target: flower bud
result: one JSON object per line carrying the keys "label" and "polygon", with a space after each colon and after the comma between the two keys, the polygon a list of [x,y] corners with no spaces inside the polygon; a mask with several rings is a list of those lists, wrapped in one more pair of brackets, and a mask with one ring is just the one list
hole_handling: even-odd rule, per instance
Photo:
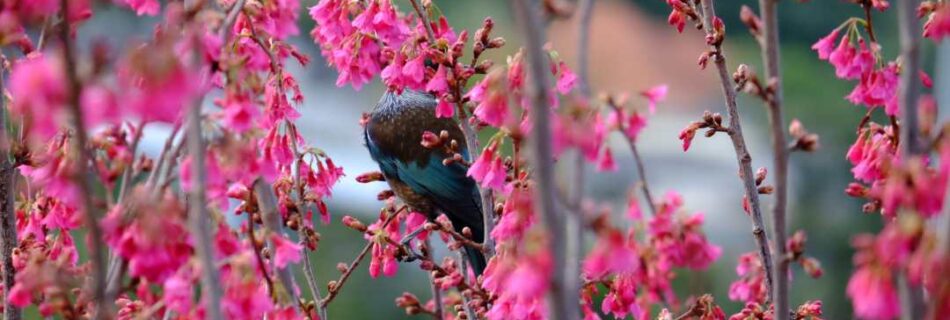
{"label": "flower bud", "polygon": [[342,223],[346,226],[357,231],[362,232],[366,232],[367,228],[363,223],[356,219],[351,216],[346,215],[342,219]]}
{"label": "flower bud", "polygon": [[755,176],[755,183],[758,187],[763,182],[767,175],[767,170],[765,167],[761,167],[756,171]]}
{"label": "flower bud", "polygon": [[382,172],[376,171],[371,172],[367,172],[360,175],[356,177],[356,181],[360,183],[366,183],[378,181],[385,181],[385,178]]}
{"label": "flower bud", "polygon": [[395,195],[393,191],[388,189],[380,192],[377,196],[377,200],[382,201],[386,200],[393,197]]}
{"label": "flower bud", "polygon": [[426,148],[433,148],[437,147],[441,145],[444,140],[439,136],[430,131],[424,131],[422,135],[421,145]]}
{"label": "flower bud", "polygon": [[810,276],[814,278],[820,278],[823,274],[823,270],[821,267],[820,262],[816,259],[808,257],[801,260],[802,267]]}
{"label": "flower bud", "polygon": [[750,33],[757,37],[761,35],[762,23],[759,17],[753,12],[751,8],[743,4],[740,11],[740,19],[749,29]]}

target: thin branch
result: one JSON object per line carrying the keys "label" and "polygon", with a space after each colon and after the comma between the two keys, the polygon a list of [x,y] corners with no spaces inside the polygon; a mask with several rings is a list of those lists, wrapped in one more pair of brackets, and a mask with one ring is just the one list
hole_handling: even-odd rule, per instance
{"label": "thin branch", "polygon": [[578,76],[577,88],[581,95],[586,99],[590,98],[592,91],[590,83],[589,66],[590,36],[590,31],[591,19],[595,0],[580,0],[578,15],[578,21],[577,25],[578,35],[578,41],[577,78]]}
{"label": "thin branch", "polygon": [[871,10],[872,12],[872,5],[871,0],[862,0],[862,6],[864,10],[866,19],[865,28],[872,43],[877,43],[877,39],[874,31]]}
{"label": "thin branch", "polygon": [[[440,286],[435,282],[436,276],[430,273],[430,277],[431,291],[432,297],[434,304],[434,311],[436,319],[440,319],[443,317],[444,313],[443,303],[442,303]],[[432,255],[430,241],[429,237],[426,237],[424,241],[424,245],[426,249],[424,252],[424,258],[432,260]],[[459,260],[459,262],[462,267],[463,272],[464,272],[466,264],[464,260]],[[467,276],[463,273],[463,277]]]}
{"label": "thin branch", "polygon": [[[318,285],[317,284],[317,279],[314,271],[314,267],[312,262],[310,261],[309,252],[305,251],[303,267],[303,271],[307,284],[313,295],[313,299],[316,301],[322,300],[322,295]],[[320,309],[320,313],[321,319],[327,319],[325,312],[325,309]],[[301,230],[300,237],[302,240],[304,237]]]}
{"label": "thin branch", "polygon": [[[65,15],[59,29],[59,34],[68,82],[68,104],[71,121],[74,129],[75,137],[73,148],[75,153],[74,180],[78,186],[84,215],[84,220],[93,244],[89,249],[92,267],[93,296],[96,306],[94,314],[94,319],[102,319],[110,317],[114,304],[110,301],[106,301],[106,249],[99,223],[99,215],[92,199],[93,187],[86,167],[91,158],[87,152],[86,147],[88,141],[79,99],[82,86],[78,73],[78,68],[69,26]],[[61,12],[65,13],[69,12],[69,0],[60,0]]]}
{"label": "thin branch", "polygon": [[[261,252],[263,248],[257,245],[262,241],[258,241],[255,231],[255,224],[252,213],[247,213],[247,235],[255,254],[255,259],[258,268],[261,272],[268,290],[268,295],[272,301],[276,302],[276,287],[273,280],[268,271],[265,261]],[[259,183],[255,183],[255,189],[258,184]]]}
{"label": "thin branch", "polygon": [[[901,108],[900,131],[901,151],[904,158],[908,158],[921,155],[925,152],[919,138],[919,125],[917,117],[917,109],[921,86],[917,79],[920,68],[920,54],[921,28],[915,13],[919,1],[905,0],[897,3],[899,35],[902,59],[903,59],[898,89],[899,101]],[[926,312],[922,290],[919,285],[915,285],[909,282],[905,274],[901,274],[898,280],[899,290],[901,299],[902,319],[923,319]]]}
{"label": "thin branch", "polygon": [[428,15],[423,11],[421,6],[419,5],[417,0],[409,0],[421,22],[422,22],[426,31],[427,35],[430,45],[435,43],[435,39],[434,33],[431,27],[431,25],[428,19]]}
{"label": "thin branch", "polygon": [[[277,207],[277,201],[273,192],[262,180],[258,179],[254,185],[255,193],[257,195],[262,221],[269,232],[277,233],[281,233],[282,227],[280,216]],[[277,276],[291,300],[295,303],[299,302],[293,281],[293,276],[290,268],[275,268],[273,264],[274,259],[271,259],[271,266],[276,269]],[[276,254],[276,250],[273,250],[274,254]],[[272,250],[275,246],[271,245]]]}
{"label": "thin branch", "polygon": [[134,170],[136,157],[135,156],[140,142],[142,138],[145,124],[143,120],[138,126],[134,127],[135,131],[131,146],[132,162],[128,167],[123,170],[122,179],[119,189],[119,193],[116,199],[116,204],[121,204],[131,183],[132,175]]}
{"label": "thin branch", "polygon": [[760,14],[762,21],[762,56],[765,69],[766,86],[771,92],[767,100],[769,120],[772,137],[773,157],[774,201],[772,211],[772,223],[773,241],[776,251],[773,258],[777,263],[771,276],[774,280],[772,295],[777,320],[786,320],[789,316],[789,289],[790,285],[789,272],[790,261],[784,258],[787,256],[785,244],[787,236],[786,224],[788,161],[787,139],[785,133],[785,128],[780,58],[780,47],[778,23],[778,0],[759,0]]}
{"label": "thin branch", "polygon": [[[10,290],[14,284],[16,270],[14,266],[12,252],[17,246],[17,235],[15,209],[15,200],[16,166],[10,161],[11,151],[11,142],[7,134],[6,99],[0,96],[0,238],[0,254],[2,254],[3,282],[3,291],[4,297],[9,297]],[[21,310],[12,303],[11,299],[4,299],[4,319],[17,320],[21,318]],[[3,72],[2,65],[0,65],[0,95],[2,95],[5,90],[2,78]]]}
{"label": "thin branch", "polygon": [[219,27],[218,32],[218,37],[224,40],[222,43],[227,43],[230,39],[231,32],[229,30],[235,22],[238,16],[242,10],[247,0],[237,0],[231,8],[228,14],[225,19]]}
{"label": "thin branch", "polygon": [[636,166],[640,180],[638,184],[644,196],[648,203],[648,207],[653,215],[657,214],[656,202],[653,197],[648,182],[644,162],[639,152],[634,140],[625,134],[624,136],[627,140],[635,161]]}
{"label": "thin branch", "polygon": [[[466,258],[466,254],[464,250],[458,250],[457,253],[458,262],[461,269],[461,273],[463,278],[462,282],[466,282],[468,273],[467,269]],[[474,312],[469,304],[470,300],[464,293],[460,293],[462,300],[462,304],[463,310],[469,319],[478,319]],[[434,280],[433,282],[433,289],[438,291],[438,286],[436,286]],[[441,302],[439,306],[441,309]],[[433,277],[433,281],[435,278]]]}
{"label": "thin branch", "polygon": [[201,131],[201,103],[199,98],[191,107],[189,111],[187,142],[191,158],[192,184],[191,195],[189,201],[189,225],[196,242],[196,251],[201,265],[203,294],[206,305],[205,309],[210,319],[223,319],[220,306],[220,300],[223,292],[219,285],[220,279],[217,268],[214,263],[210,218],[207,211],[205,191],[207,174],[205,163],[205,147]]}
{"label": "thin branch", "polygon": [[525,38],[525,44],[530,84],[527,91],[530,98],[532,125],[530,149],[536,184],[534,201],[544,226],[550,234],[549,250],[555,256],[552,268],[555,272],[551,276],[552,287],[549,293],[549,309],[553,319],[575,319],[580,316],[579,299],[579,292],[565,286],[566,276],[578,276],[562,274],[567,257],[564,252],[566,238],[564,216],[560,211],[556,201],[551,138],[550,109],[548,103],[549,92],[548,65],[549,61],[542,47],[547,41],[546,34],[540,15],[542,9],[539,0],[515,0],[513,4],[515,15]]}
{"label": "thin branch", "polygon": [[[754,172],[751,166],[752,159],[747,149],[741,126],[736,97],[736,91],[730,74],[727,68],[721,42],[710,45],[711,57],[714,61],[720,81],[729,117],[729,129],[728,133],[735,151],[746,196],[750,205],[753,227],[752,232],[758,246],[760,258],[766,270],[766,276],[770,302],[773,285],[772,275],[774,270],[769,242],[765,231],[757,189],[754,179]],[[718,34],[715,29],[713,20],[716,17],[713,0],[701,0],[703,24],[704,30],[708,37],[721,39],[724,35]]]}
{"label": "thin branch", "polygon": [[[349,264],[339,279],[334,282],[329,287],[327,296],[322,300],[319,301],[318,308],[325,309],[330,302],[332,302],[348,279],[352,273],[358,266],[372,247],[374,243],[372,239],[369,239],[364,247],[354,260]],[[404,206],[397,210],[391,213],[380,227],[380,228],[384,228],[399,214],[409,207]]]}

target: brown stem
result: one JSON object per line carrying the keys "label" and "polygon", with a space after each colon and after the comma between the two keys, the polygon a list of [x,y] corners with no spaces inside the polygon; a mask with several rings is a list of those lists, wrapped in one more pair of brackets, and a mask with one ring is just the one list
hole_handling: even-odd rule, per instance
{"label": "brown stem", "polygon": [[231,32],[229,32],[232,26],[236,20],[239,14],[242,10],[247,0],[237,0],[231,8],[222,24],[219,27],[218,33],[218,37],[224,40],[222,43],[227,43],[230,39]]}
{"label": "brown stem", "polygon": [[548,103],[549,90],[548,67],[549,60],[541,47],[547,42],[545,30],[540,15],[542,11],[540,0],[515,0],[513,4],[515,15],[525,38],[525,51],[527,55],[529,85],[527,89],[531,107],[530,111],[533,127],[531,133],[530,149],[536,185],[534,201],[544,226],[550,237],[549,250],[555,257],[552,270],[556,271],[551,276],[552,287],[549,293],[549,305],[553,319],[575,319],[580,316],[579,303],[579,288],[567,288],[565,281],[567,277],[576,277],[578,274],[568,275],[564,273],[568,257],[564,252],[566,247],[565,216],[561,213],[556,201],[551,138],[550,109]]}
{"label": "brown stem", "polygon": [[[905,0],[896,3],[898,14],[898,22],[901,53],[903,60],[898,89],[899,101],[901,108],[900,131],[901,151],[905,158],[919,156],[925,152],[919,138],[919,125],[917,117],[917,108],[920,92],[920,83],[917,79],[920,68],[920,51],[921,31],[919,22],[915,14],[919,1]],[[922,290],[919,285],[913,285],[902,273],[898,281],[902,310],[902,319],[923,319],[926,312]]]}
{"label": "brown stem", "polygon": [[878,41],[874,32],[872,17],[872,7],[871,0],[864,0],[862,3],[862,8],[864,9],[866,20],[865,28],[868,34],[871,41],[875,43]]}
{"label": "brown stem", "polygon": [[648,207],[653,215],[656,215],[657,211],[656,207],[656,203],[648,185],[645,167],[635,142],[629,137],[625,135],[633,155],[640,180],[639,182],[640,188],[644,196],[648,203]]}
{"label": "brown stem", "polygon": [[[303,267],[302,267],[306,282],[313,295],[313,299],[316,301],[322,300],[322,295],[319,288],[317,284],[317,279],[315,275],[313,263],[310,261],[309,252],[305,250],[304,260]],[[321,319],[327,319],[325,309],[320,308],[319,313]],[[301,228],[300,237],[302,240],[304,236]]]}
{"label": "brown stem", "polygon": [[276,288],[273,280],[269,273],[261,251],[263,246],[257,245],[263,241],[258,241],[255,232],[255,222],[253,218],[253,213],[247,213],[247,231],[248,237],[255,254],[255,260],[260,271],[265,281],[268,291],[268,296],[272,301],[277,302],[276,297]]}
{"label": "brown stem", "polygon": [[64,22],[60,25],[59,34],[68,82],[68,104],[70,116],[75,135],[75,140],[73,147],[75,155],[74,182],[78,185],[84,216],[84,220],[93,245],[89,248],[92,268],[93,296],[96,306],[94,319],[103,319],[111,317],[114,304],[110,301],[106,301],[106,267],[105,263],[106,251],[99,223],[99,215],[92,199],[93,188],[91,179],[88,175],[87,167],[91,158],[87,152],[86,147],[88,141],[85,129],[82,113],[79,102],[79,96],[82,86],[79,76],[69,25],[66,21],[65,13],[69,11],[69,0],[60,0],[60,6]]}
{"label": "brown stem", "polygon": [[787,139],[785,133],[785,124],[783,112],[783,94],[781,77],[779,32],[778,25],[778,0],[759,0],[760,14],[762,21],[762,55],[765,68],[765,82],[771,92],[766,101],[772,138],[773,152],[773,176],[775,187],[774,195],[775,199],[772,210],[772,223],[773,241],[776,251],[773,258],[778,264],[773,270],[772,277],[775,281],[772,293],[772,299],[776,312],[776,320],[786,320],[789,316],[789,289],[790,285],[789,272],[789,260],[784,258],[787,256],[785,244],[787,236],[786,225],[788,162]]}
{"label": "brown stem", "polygon": [[[11,142],[7,135],[6,101],[5,97],[0,97],[0,238],[0,255],[2,255],[3,283],[3,291],[4,297],[9,297],[9,293],[14,284],[15,276],[15,270],[12,253],[13,249],[17,247],[17,235],[15,209],[15,186],[16,168],[10,160],[10,150]],[[4,319],[17,320],[21,318],[21,310],[13,304],[10,299],[4,299]],[[0,78],[0,93],[4,92],[4,83]],[[0,66],[0,77],[3,73],[2,66]]]}
{"label": "brown stem", "polygon": [[[763,262],[767,275],[766,279],[770,297],[773,291],[773,281],[772,276],[774,272],[770,246],[765,230],[757,190],[754,179],[754,173],[751,166],[752,160],[747,148],[743,134],[736,99],[736,91],[726,64],[724,52],[720,45],[713,45],[709,48],[714,53],[712,57],[718,73],[729,117],[730,126],[728,133],[735,151],[746,196],[750,204],[753,227],[752,233],[758,246],[760,258]],[[713,19],[716,18],[713,0],[701,0],[703,26],[707,36],[717,37],[713,24]]]}
{"label": "brown stem", "polygon": [[417,0],[410,0],[410,2],[418,17],[419,17],[425,28],[430,45],[434,44],[435,38],[434,33],[431,27],[431,25],[428,19],[428,15],[423,11],[421,6],[418,4]]}

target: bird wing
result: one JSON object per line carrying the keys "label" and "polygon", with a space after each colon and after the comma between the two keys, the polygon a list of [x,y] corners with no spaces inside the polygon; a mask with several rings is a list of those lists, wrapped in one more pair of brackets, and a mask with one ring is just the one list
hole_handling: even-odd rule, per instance
{"label": "bird wing", "polygon": [[[483,241],[480,197],[474,181],[466,175],[468,169],[459,163],[443,164],[443,157],[437,152],[430,153],[428,162],[422,165],[417,161],[402,161],[396,156],[385,152],[373,143],[373,138],[367,135],[366,142],[371,155],[379,164],[380,168],[387,177],[396,177],[411,188],[416,193],[429,199],[450,218],[454,226],[460,229],[465,226],[471,227],[475,241]],[[462,154],[468,154],[464,149]]]}

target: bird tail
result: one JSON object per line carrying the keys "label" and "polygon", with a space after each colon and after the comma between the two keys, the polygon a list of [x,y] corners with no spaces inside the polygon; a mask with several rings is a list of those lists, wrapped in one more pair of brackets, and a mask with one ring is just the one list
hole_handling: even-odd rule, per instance
{"label": "bird tail", "polygon": [[474,272],[476,277],[482,274],[487,266],[487,262],[485,257],[482,252],[474,248],[468,246],[464,246],[465,253]]}

